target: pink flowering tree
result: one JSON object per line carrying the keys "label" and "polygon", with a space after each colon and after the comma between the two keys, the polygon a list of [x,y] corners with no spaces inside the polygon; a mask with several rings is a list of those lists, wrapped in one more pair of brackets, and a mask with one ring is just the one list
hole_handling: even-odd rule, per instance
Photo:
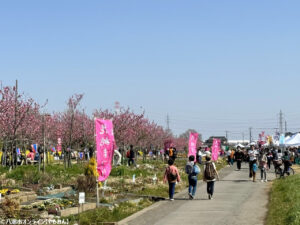
{"label": "pink flowering tree", "polygon": [[8,151],[4,153],[10,157],[10,165],[15,168],[16,164],[16,152],[15,150],[18,145],[25,140],[28,142],[40,140],[40,135],[39,131],[41,126],[40,114],[39,112],[40,106],[31,98],[26,98],[24,94],[19,94],[16,87],[11,87],[5,86],[0,89],[0,127],[1,139],[6,143],[6,147],[8,147]]}
{"label": "pink flowering tree", "polygon": [[68,108],[67,109],[62,115],[62,120],[63,126],[65,130],[65,138],[67,145],[67,149],[65,149],[64,153],[64,164],[66,168],[66,159],[68,159],[68,167],[71,167],[71,154],[70,149],[71,149],[73,145],[73,141],[77,132],[81,132],[73,128],[76,121],[76,116],[78,113],[78,107],[83,97],[83,94],[75,94],[69,98],[67,104]]}
{"label": "pink flowering tree", "polygon": [[144,151],[152,146],[154,146],[158,148],[163,146],[164,138],[167,137],[166,133],[162,127],[150,121],[145,117],[144,113],[138,114],[135,113],[128,108],[127,109],[121,108],[118,113],[107,110],[102,110],[102,109],[94,111],[94,117],[99,118],[108,119],[112,119],[113,121],[116,144],[119,146],[121,151],[123,155],[126,148],[128,148],[131,144]]}

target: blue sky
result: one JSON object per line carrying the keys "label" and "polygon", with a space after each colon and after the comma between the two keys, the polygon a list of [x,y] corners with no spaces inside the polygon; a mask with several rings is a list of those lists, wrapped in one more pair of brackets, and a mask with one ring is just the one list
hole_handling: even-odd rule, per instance
{"label": "blue sky", "polygon": [[299,1],[201,1],[136,1],[19,1],[0,2],[0,79],[4,85],[13,85],[15,78],[19,80],[20,89],[41,103],[48,99],[47,111],[63,110],[68,97],[75,93],[85,93],[82,105],[90,114],[96,108],[113,108],[115,101],[119,101],[122,106],[129,106],[137,112],[145,110],[148,117],[165,126],[167,112],[170,116],[170,127],[176,135],[191,127],[197,130],[206,138],[211,135],[225,135],[225,130],[230,131],[229,137],[241,139],[243,132],[247,139],[249,125],[254,128],[255,135],[264,128],[267,133],[271,133],[273,128],[278,127],[278,112],[282,109],[291,131],[300,130],[299,86],[300,82],[300,44],[300,26]]}

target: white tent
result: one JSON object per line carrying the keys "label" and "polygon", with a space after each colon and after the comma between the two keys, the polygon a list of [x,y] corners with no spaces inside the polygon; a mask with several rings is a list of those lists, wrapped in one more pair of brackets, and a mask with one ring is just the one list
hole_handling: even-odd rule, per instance
{"label": "white tent", "polygon": [[[273,140],[273,144],[276,146],[279,146],[280,145],[279,140],[275,140],[273,137],[274,142]],[[287,141],[289,141],[293,136],[292,137],[288,136],[286,137],[285,138],[285,142],[284,142],[286,145]]]}
{"label": "white tent", "polygon": [[248,149],[251,145],[256,146],[257,144],[257,142],[253,141],[246,146]]}
{"label": "white tent", "polygon": [[300,146],[300,133],[298,133],[294,135],[288,139],[286,141],[285,145],[288,146]]}
{"label": "white tent", "polygon": [[245,146],[239,143],[239,144],[236,145],[235,148],[240,147],[241,148],[245,148]]}

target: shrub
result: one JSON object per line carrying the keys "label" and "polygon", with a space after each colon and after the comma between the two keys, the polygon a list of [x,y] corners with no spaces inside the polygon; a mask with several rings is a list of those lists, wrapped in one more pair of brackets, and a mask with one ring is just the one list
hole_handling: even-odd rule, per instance
{"label": "shrub", "polygon": [[4,201],[0,204],[0,208],[2,209],[4,213],[7,218],[15,218],[18,213],[19,208],[20,210],[20,205],[18,201],[15,199],[10,199],[6,197]]}
{"label": "shrub", "polygon": [[97,177],[98,175],[98,173],[96,169],[96,161],[94,157],[92,158],[91,158],[89,162],[85,168],[84,170],[84,174],[87,176],[92,176]]}

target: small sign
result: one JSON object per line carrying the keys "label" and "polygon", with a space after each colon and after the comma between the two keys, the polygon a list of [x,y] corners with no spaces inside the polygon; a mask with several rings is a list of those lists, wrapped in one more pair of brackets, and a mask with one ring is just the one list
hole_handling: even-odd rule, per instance
{"label": "small sign", "polygon": [[84,204],[85,202],[85,193],[84,192],[80,192],[79,195],[79,204]]}

